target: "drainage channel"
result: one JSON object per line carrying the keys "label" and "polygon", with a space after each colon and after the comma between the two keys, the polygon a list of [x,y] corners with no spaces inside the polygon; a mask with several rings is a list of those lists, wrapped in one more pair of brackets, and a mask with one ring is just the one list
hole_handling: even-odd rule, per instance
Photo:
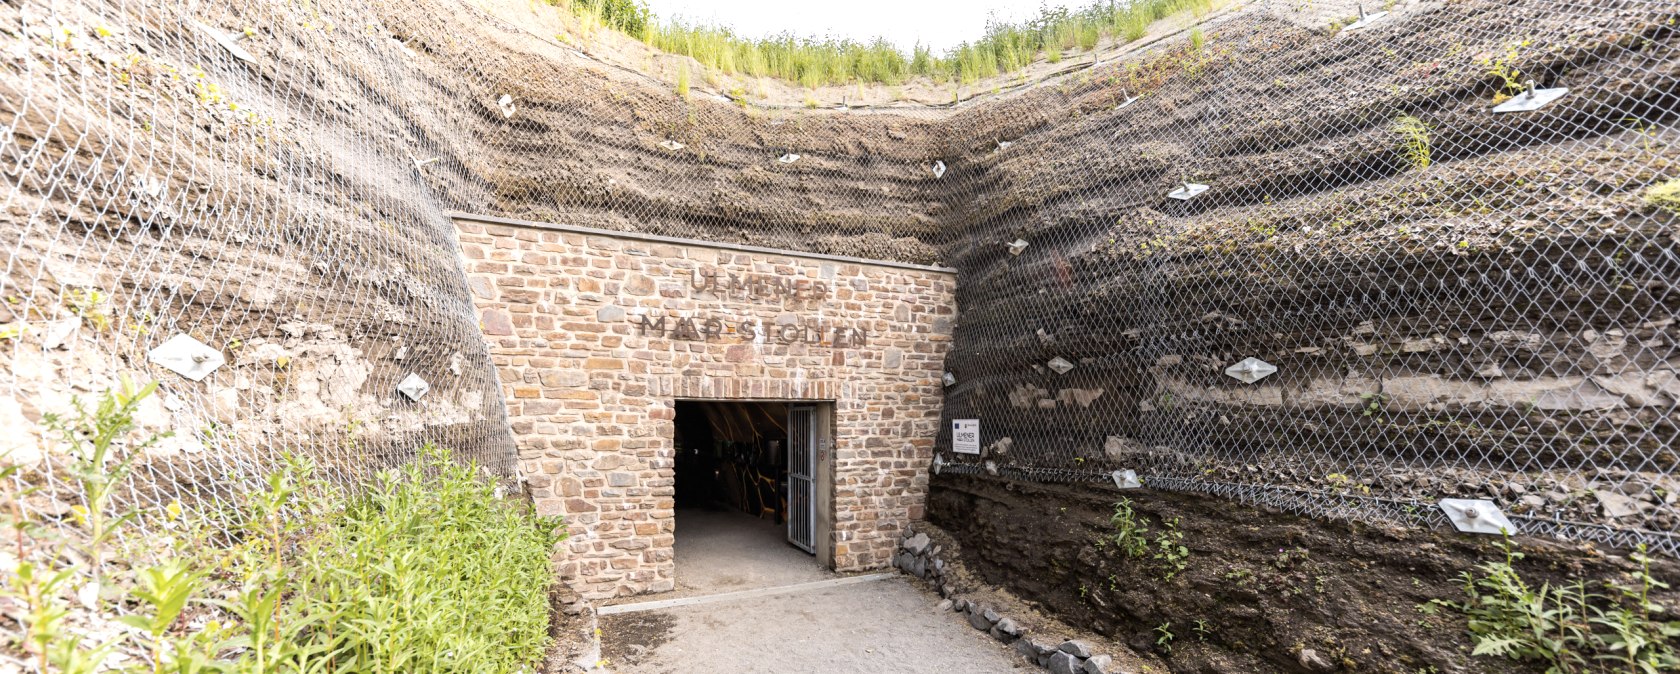
{"label": "drainage channel", "polygon": [[602,616],[631,613],[721,602],[768,596],[812,591],[835,587],[884,580],[901,576],[897,573],[877,573],[804,583],[715,594],[600,607],[596,613]]}

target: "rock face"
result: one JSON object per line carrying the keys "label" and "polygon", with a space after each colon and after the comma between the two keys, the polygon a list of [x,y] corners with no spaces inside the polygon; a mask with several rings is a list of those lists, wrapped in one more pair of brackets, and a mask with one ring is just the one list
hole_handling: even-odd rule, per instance
{"label": "rock face", "polygon": [[[1680,529],[1680,507],[1639,496],[1662,490],[1680,464],[1675,311],[1680,248],[1666,233],[1680,215],[1642,202],[1648,183],[1613,178],[1680,160],[1680,147],[1629,150],[1609,127],[1579,137],[1588,160],[1543,140],[1560,125],[1632,114],[1672,90],[1675,49],[1589,48],[1645,29],[1646,19],[1599,2],[1585,21],[1535,0],[1397,4],[1379,23],[1380,41],[1398,60],[1432,65],[1371,74],[1352,64],[1374,31],[1336,34],[1305,28],[1299,11],[1273,3],[1207,29],[1209,44],[1240,45],[1200,61],[1184,43],[1126,65],[1124,94],[1105,85],[1099,68],[1088,87],[1045,88],[961,111],[953,122],[976,133],[952,166],[979,191],[1009,184],[1008,197],[960,201],[960,237],[946,259],[963,272],[959,325],[948,371],[971,385],[948,390],[944,417],[984,419],[985,437],[1013,439],[1009,453],[956,459],[967,470],[1099,480],[1113,470],[1135,469],[1145,480],[1208,481],[1251,495],[1266,487],[1314,495],[1277,506],[1331,509],[1343,495],[1426,502],[1461,495],[1463,484],[1626,493],[1524,504],[1521,515],[1609,526],[1621,534]],[[1504,28],[1572,35],[1568,53],[1515,55],[1531,68],[1558,59],[1644,74],[1631,81],[1584,75],[1568,83],[1583,105],[1556,119],[1494,115],[1475,59],[1439,59],[1447,51],[1501,53]],[[1427,99],[1433,140],[1489,148],[1418,167],[1388,143],[1394,122]],[[1250,356],[1278,366],[1276,375],[1245,385],[1223,371]],[[1185,172],[1210,190],[1185,202],[1166,196]],[[1436,218],[1422,213],[1471,213],[1492,196],[1505,218]],[[1495,6],[1512,10],[1492,34],[1478,28]],[[1360,99],[1362,117],[1323,101]],[[1076,366],[1060,376],[1045,366],[1059,357]],[[1001,244],[1019,239],[1032,244],[1012,257]],[[1005,152],[981,139],[1018,138]],[[1519,497],[1499,493],[1500,506],[1515,509]]]}

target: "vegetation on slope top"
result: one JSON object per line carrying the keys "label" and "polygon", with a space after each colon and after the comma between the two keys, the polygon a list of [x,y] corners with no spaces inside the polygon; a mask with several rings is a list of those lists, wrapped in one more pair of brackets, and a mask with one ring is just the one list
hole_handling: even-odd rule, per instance
{"label": "vegetation on slope top", "polygon": [[899,84],[916,77],[963,84],[1020,71],[1040,57],[1055,63],[1066,54],[1092,51],[1103,38],[1129,43],[1143,37],[1152,23],[1180,12],[1206,13],[1215,7],[1218,0],[1100,0],[1081,9],[1042,8],[1038,16],[1022,23],[991,23],[982,38],[962,44],[941,56],[919,45],[908,55],[881,38],[868,42],[831,38],[802,38],[789,33],[763,39],[738,36],[727,27],[692,24],[678,20],[660,21],[641,0],[546,0],[604,25],[621,31],[661,51],[691,57],[708,68],[724,73],[777,78],[809,87],[855,83]]}

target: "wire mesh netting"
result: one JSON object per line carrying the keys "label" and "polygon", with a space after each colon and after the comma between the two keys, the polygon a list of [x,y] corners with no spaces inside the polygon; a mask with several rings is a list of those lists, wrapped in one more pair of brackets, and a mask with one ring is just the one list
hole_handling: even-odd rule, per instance
{"label": "wire mesh netting", "polygon": [[[956,267],[960,308],[945,419],[981,419],[983,455],[958,454],[940,437],[939,470],[1100,483],[1131,469],[1150,487],[1201,491],[1302,512],[1441,525],[1437,497],[1491,498],[1526,532],[1676,549],[1675,346],[1675,218],[1676,2],[1399,1],[1365,17],[1354,3],[1260,2],[1218,10],[1197,24],[1164,22],[1140,40],[990,83],[952,84],[956,105],[880,104],[833,111],[709,80],[681,92],[656,77],[598,61],[564,44],[555,8],[517,3],[40,3],[0,5],[0,165],[4,171],[0,356],[8,365],[0,411],[12,460],[42,467],[32,507],[49,511],[74,498],[52,475],[68,461],[40,420],[129,376],[163,383],[139,419],[144,430],[174,434],[148,449],[131,496],[148,502],[227,498],[286,452],[309,454],[346,482],[409,458],[432,441],[510,477],[517,465],[497,372],[481,334],[448,213],[455,211]],[[228,361],[198,382],[175,374],[148,354],[183,333]],[[649,71],[668,72],[676,59],[603,34],[597,48]],[[397,390],[411,373],[431,387],[417,402]],[[1251,356],[1262,369],[1225,372]],[[1567,88],[1556,101],[1532,92]]]}
{"label": "wire mesh netting", "polygon": [[[219,504],[278,467],[282,453],[309,456],[329,478],[351,483],[412,458],[426,442],[439,444],[503,477],[513,474],[513,447],[495,374],[479,333],[450,224],[423,162],[409,159],[465,146],[453,129],[463,113],[458,104],[431,105],[421,76],[394,56],[402,49],[366,10],[280,3],[190,4],[16,3],[0,8],[5,53],[0,78],[0,158],[5,176],[0,251],[5,263],[3,422],[8,460],[42,468],[23,479],[40,482],[25,504],[61,516],[79,496],[61,480],[73,448],[47,426],[46,415],[71,415],[73,398],[90,405],[125,379],[162,385],[138,410],[132,450],[140,453],[125,498],[143,504]],[[417,402],[398,392],[399,382],[413,374],[431,387]],[[140,439],[169,434],[142,450]]]}
{"label": "wire mesh netting", "polygon": [[[984,185],[953,224],[961,319],[945,416],[981,419],[985,456],[945,456],[948,470],[1106,483],[1134,470],[1148,486],[1201,491],[1301,512],[1444,525],[1437,498],[1492,499],[1523,532],[1676,549],[1674,292],[1676,211],[1659,197],[1674,181],[1675,4],[1644,2],[1463,2],[1400,9],[1351,30],[1327,31],[1276,3],[1213,20],[1196,32],[1078,82],[963,113],[957,126],[1006,125],[1014,142],[967,169]],[[1567,94],[1532,111],[1501,112],[1495,104],[1532,101],[1530,91],[1564,88]]]}

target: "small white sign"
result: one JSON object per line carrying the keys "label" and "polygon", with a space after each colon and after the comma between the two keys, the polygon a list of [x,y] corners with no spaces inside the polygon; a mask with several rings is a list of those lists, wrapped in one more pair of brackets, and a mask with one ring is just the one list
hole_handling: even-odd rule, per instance
{"label": "small white sign", "polygon": [[958,419],[953,421],[952,431],[953,435],[953,451],[957,453],[970,454],[980,454],[980,423],[978,419]]}

